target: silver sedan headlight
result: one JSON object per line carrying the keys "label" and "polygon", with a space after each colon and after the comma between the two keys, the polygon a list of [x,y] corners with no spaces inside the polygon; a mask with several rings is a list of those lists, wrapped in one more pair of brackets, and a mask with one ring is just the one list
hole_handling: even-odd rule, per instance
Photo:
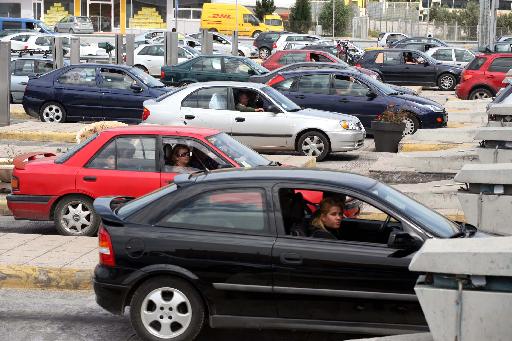
{"label": "silver sedan headlight", "polygon": [[341,128],[345,129],[346,130],[362,130],[362,125],[358,122],[349,121],[345,120],[342,120],[340,123]]}

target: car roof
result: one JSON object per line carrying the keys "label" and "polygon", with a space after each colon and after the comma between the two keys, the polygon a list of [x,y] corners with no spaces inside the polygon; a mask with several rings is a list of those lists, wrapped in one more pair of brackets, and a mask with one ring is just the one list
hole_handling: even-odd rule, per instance
{"label": "car roof", "polygon": [[187,88],[201,88],[205,86],[225,86],[246,87],[251,87],[256,89],[260,89],[265,87],[267,86],[266,84],[247,82],[225,81],[211,81],[209,82],[202,82],[194,83],[187,85]]}
{"label": "car roof", "polygon": [[332,184],[347,185],[359,189],[368,189],[378,183],[378,181],[358,174],[346,172],[308,168],[269,167],[259,167],[257,168],[237,168],[217,170],[210,172],[199,172],[191,174],[185,174],[179,175],[174,178],[174,182],[178,185],[184,185],[194,183],[199,183],[219,181],[241,181],[248,180],[252,181],[257,180],[268,180],[281,182],[292,181],[305,181],[312,182],[316,184]]}
{"label": "car roof", "polygon": [[106,129],[100,132],[102,134],[104,133],[112,135],[120,135],[143,134],[150,134],[161,135],[172,134],[192,136],[200,136],[204,137],[213,135],[219,133],[219,131],[215,129],[207,128],[190,127],[178,126],[154,125],[150,124],[145,125],[125,126]]}
{"label": "car roof", "polygon": [[309,69],[305,70],[301,70],[285,71],[281,72],[282,75],[287,75],[289,76],[305,74],[329,74],[333,73],[347,75],[355,75],[353,76],[361,75],[361,72],[357,71],[358,70],[346,69],[331,69],[327,68],[325,69],[315,69],[313,70]]}
{"label": "car roof", "polygon": [[512,52],[506,53],[502,52],[498,53],[494,52],[488,53],[479,52],[481,53],[476,54],[475,57],[512,57]]}
{"label": "car roof", "polygon": [[126,65],[120,64],[110,64],[92,63],[82,63],[78,64],[69,65],[71,68],[71,66],[76,67],[105,67],[109,68],[114,67],[129,70],[133,69],[134,67]]}

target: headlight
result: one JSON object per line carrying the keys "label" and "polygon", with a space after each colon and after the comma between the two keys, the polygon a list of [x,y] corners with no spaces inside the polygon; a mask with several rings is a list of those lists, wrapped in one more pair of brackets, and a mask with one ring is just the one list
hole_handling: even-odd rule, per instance
{"label": "headlight", "polygon": [[343,121],[340,122],[340,124],[343,129],[350,130],[361,130],[358,124],[355,123],[355,122],[343,120]]}
{"label": "headlight", "polygon": [[445,110],[441,107],[440,107],[433,105],[424,105],[423,107],[431,110],[435,112],[441,112]]}

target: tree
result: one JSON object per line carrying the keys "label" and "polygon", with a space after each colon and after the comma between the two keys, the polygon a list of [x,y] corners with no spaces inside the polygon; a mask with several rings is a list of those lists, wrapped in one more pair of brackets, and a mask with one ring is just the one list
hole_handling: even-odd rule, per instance
{"label": "tree", "polygon": [[341,36],[345,34],[352,18],[352,11],[350,6],[344,4],[344,2],[340,0],[331,0],[330,2],[326,3],[323,7],[319,17],[319,22],[322,27],[323,31],[332,31],[332,15],[333,1],[335,1],[335,17],[334,34],[337,36]]}
{"label": "tree", "polygon": [[276,9],[276,7],[274,4],[274,0],[256,0],[255,13],[257,18],[261,21],[263,21],[264,16],[268,14],[272,14]]}
{"label": "tree", "polygon": [[307,33],[310,28],[312,23],[311,14],[311,8],[309,0],[296,0],[295,5],[291,9],[289,17],[291,31],[301,33]]}

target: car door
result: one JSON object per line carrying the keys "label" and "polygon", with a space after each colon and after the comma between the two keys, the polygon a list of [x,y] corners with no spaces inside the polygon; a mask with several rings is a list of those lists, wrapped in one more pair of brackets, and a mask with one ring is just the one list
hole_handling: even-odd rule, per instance
{"label": "car door", "polygon": [[474,54],[467,50],[461,49],[454,49],[455,63],[457,66],[464,67],[470,62],[474,59]]}
{"label": "car door", "polygon": [[403,52],[412,56],[413,63],[404,63],[403,73],[402,78],[402,83],[416,84],[436,84],[436,66],[429,63],[425,60],[424,56],[416,52],[410,51],[412,52]]}
{"label": "car door", "polygon": [[493,89],[499,89],[504,86],[503,82],[505,75],[512,67],[512,58],[508,57],[498,57],[493,60],[491,64],[485,72],[485,79],[492,84]]}
{"label": "car door", "polygon": [[391,83],[397,83],[401,81],[403,77],[404,67],[402,57],[402,53],[398,51],[386,51],[377,53],[375,61],[376,66],[376,70],[381,74],[384,81]]}
{"label": "car door", "polygon": [[190,77],[198,82],[214,81],[218,81],[227,80],[227,75],[223,72],[222,61],[222,57],[203,56],[197,59],[192,65],[190,71]]}
{"label": "car door", "polygon": [[291,87],[287,97],[300,106],[304,108],[310,108],[322,110],[333,111],[336,105],[335,100],[330,94],[331,74],[311,74],[309,75],[304,75],[298,78],[296,86]]}
{"label": "car door", "polygon": [[288,113],[284,112],[278,105],[263,92],[255,89],[249,89],[241,87],[232,87],[233,97],[236,103],[241,93],[244,93],[251,98],[250,106],[253,108],[260,108],[264,111],[240,111],[236,107],[232,107],[231,116],[233,122],[231,132],[234,138],[247,145],[255,149],[262,150],[275,150],[286,149],[293,144],[292,138],[293,136],[293,120]]}
{"label": "car door", "polygon": [[150,192],[160,187],[160,173],[157,168],[156,137],[145,135],[133,135],[114,138],[107,142],[76,174],[76,186],[79,191],[95,198],[102,196],[113,195],[137,197]]}
{"label": "car door", "polygon": [[156,258],[160,264],[178,265],[196,274],[207,289],[204,291],[211,308],[210,313],[213,324],[217,315],[230,316],[263,317],[277,317],[275,299],[272,293],[272,264],[271,253],[275,238],[275,228],[267,213],[271,211],[268,191],[257,181],[250,184],[244,183],[202,186],[196,186],[189,191],[180,191],[180,197],[172,196],[159,208],[164,212],[157,212],[160,219],[147,221],[141,237],[145,239],[143,256],[129,260],[138,263],[139,267],[154,264]]}
{"label": "car door", "polygon": [[94,66],[77,66],[71,68],[54,80],[55,100],[63,104],[68,118],[83,120],[100,120],[102,117],[102,94],[97,81],[97,68]]}
{"label": "car door", "polygon": [[148,88],[125,70],[109,67],[103,67],[99,69],[100,80],[100,84],[102,95],[102,116],[109,120],[117,120],[127,122],[137,123],[141,121],[143,108],[142,103],[147,99],[151,98]]}
{"label": "car door", "polygon": [[431,56],[435,59],[443,63],[444,64],[451,65],[455,65],[455,60],[453,54],[453,49],[449,48],[443,48],[436,50],[436,52]]}
{"label": "car door", "polygon": [[376,90],[372,89],[366,84],[356,78],[344,75],[334,75],[333,81],[332,102],[336,104],[336,111],[341,113],[348,114],[355,116],[361,121],[366,130],[370,129],[372,120],[386,110],[388,102],[382,94]]}
{"label": "car door", "polygon": [[[408,267],[413,255],[387,246],[387,242],[372,236],[380,236],[379,227],[385,222],[363,219],[359,222],[344,218],[341,223],[339,239],[327,239],[302,236],[293,236],[286,229],[283,215],[288,211],[281,190],[293,189],[294,191],[319,190],[320,188],[307,183],[294,184],[282,183],[274,187],[273,198],[276,209],[276,224],[278,235],[272,253],[274,268],[274,286],[280,318],[313,320],[340,327],[357,328],[361,331],[370,325],[382,334],[391,334],[393,329],[399,325],[406,329],[426,331],[427,327],[420,306],[414,293],[417,274],[409,272]],[[341,197],[348,194],[353,198],[363,201],[370,212],[382,212],[382,217],[386,218],[386,213],[374,207],[368,208],[373,202],[353,193],[325,187],[321,188]],[[393,221],[393,229],[401,229],[401,221]],[[371,241],[364,241],[366,233]]]}
{"label": "car door", "polygon": [[231,98],[230,92],[228,87],[220,86],[214,87],[207,87],[196,90],[185,97],[181,104],[181,115],[184,119],[185,125],[197,127],[208,127],[222,131],[230,134],[233,122],[233,115],[231,109],[229,111]]}
{"label": "car door", "polygon": [[164,64],[164,56],[165,52],[163,46],[164,45],[154,45],[149,47],[147,54],[145,57],[147,63],[148,71],[150,75],[160,75],[161,69]]}

